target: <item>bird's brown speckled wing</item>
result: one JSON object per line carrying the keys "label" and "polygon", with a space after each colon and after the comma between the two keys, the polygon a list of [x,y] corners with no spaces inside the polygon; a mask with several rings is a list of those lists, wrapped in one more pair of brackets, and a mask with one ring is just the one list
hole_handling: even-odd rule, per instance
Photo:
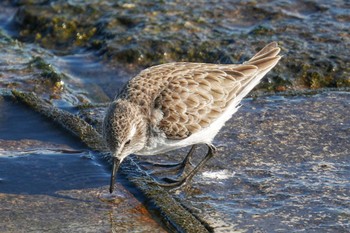
{"label": "bird's brown speckled wing", "polygon": [[[150,118],[155,117],[155,112],[160,110],[163,115],[157,120],[151,121],[170,139],[183,139],[209,125],[223,113],[230,104],[257,76],[260,73],[270,69],[277,63],[280,58],[277,54],[280,50],[276,43],[271,43],[264,48],[249,61],[241,65],[227,65],[196,63],[173,63],[165,64],[149,68],[143,71],[137,76],[129,82],[124,92],[124,97],[140,105]],[[153,109],[153,112],[147,112],[149,109]]]}
{"label": "bird's brown speckled wing", "polygon": [[185,65],[183,70],[176,70],[172,73],[173,77],[167,87],[160,94],[156,99],[156,103],[161,106],[161,110],[164,115],[159,124],[159,128],[166,134],[168,138],[175,139],[183,139],[209,125],[223,113],[233,99],[237,96],[244,86],[254,75],[257,71],[258,67],[250,65],[227,66],[200,64],[192,65]]}

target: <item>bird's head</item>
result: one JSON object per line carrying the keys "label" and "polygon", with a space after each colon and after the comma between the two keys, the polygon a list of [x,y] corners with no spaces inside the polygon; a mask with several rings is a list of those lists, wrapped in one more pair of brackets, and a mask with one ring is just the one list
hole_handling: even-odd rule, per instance
{"label": "bird's head", "polygon": [[113,167],[111,179],[110,190],[111,194],[113,192],[115,177],[120,164],[124,158],[131,154],[141,150],[145,146],[147,139],[146,135],[147,133],[147,123],[144,116],[141,112],[139,106],[132,103],[126,100],[117,100],[112,102],[107,111],[104,119],[103,128],[103,136],[107,146],[112,153],[113,161]]}

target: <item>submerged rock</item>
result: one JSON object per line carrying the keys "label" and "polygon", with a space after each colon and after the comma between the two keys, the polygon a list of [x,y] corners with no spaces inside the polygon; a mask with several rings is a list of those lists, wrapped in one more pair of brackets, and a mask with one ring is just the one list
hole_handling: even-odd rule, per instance
{"label": "submerged rock", "polygon": [[43,51],[39,51],[31,46],[27,46],[16,40],[12,39],[3,33],[0,33],[0,52],[2,55],[0,58],[0,75],[1,79],[0,86],[1,89],[11,89],[16,88],[27,91],[31,91],[55,98],[55,96],[61,95],[64,91],[64,75],[55,70],[52,66],[41,58]]}

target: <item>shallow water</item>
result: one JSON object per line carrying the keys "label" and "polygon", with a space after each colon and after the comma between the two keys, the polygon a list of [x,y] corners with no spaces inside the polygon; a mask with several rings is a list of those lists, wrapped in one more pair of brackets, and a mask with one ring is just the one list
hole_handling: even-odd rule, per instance
{"label": "shallow water", "polygon": [[108,102],[112,98],[114,98],[115,90],[118,90],[129,78],[130,74],[126,74],[122,67],[108,67],[97,57],[92,53],[81,53],[83,54],[70,55],[58,57],[53,57],[52,59],[48,59],[49,63],[53,64],[57,67],[59,71],[69,75],[69,79],[67,82],[71,89],[75,90],[80,94],[84,95],[94,102]]}
{"label": "shallow water", "polygon": [[117,185],[116,194],[119,198],[114,197],[112,202],[100,197],[108,191],[109,168],[99,155],[90,151],[75,138],[24,106],[11,101],[0,100],[0,203],[0,232],[83,232],[108,232],[112,231],[121,232],[128,230],[147,232],[164,231],[152,218],[141,202],[121,185]]}

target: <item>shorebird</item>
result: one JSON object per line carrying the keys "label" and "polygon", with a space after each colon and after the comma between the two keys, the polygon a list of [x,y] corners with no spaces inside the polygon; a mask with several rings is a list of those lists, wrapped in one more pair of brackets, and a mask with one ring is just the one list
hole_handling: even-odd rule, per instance
{"label": "shorebird", "polygon": [[142,71],[128,82],[107,109],[103,124],[103,136],[113,158],[113,166],[110,183],[110,193],[114,190],[115,177],[119,166],[125,157],[131,154],[142,155],[155,155],[188,146],[193,146],[182,163],[187,163],[197,144],[207,144],[208,150],[206,155],[190,173],[181,179],[163,185],[167,186],[178,186],[188,182],[198,170],[202,168],[206,161],[215,155],[216,150],[212,142],[218,132],[237,110],[240,102],[278,62],[282,56],[278,55],[280,49],[275,41],[266,46],[249,60],[241,64],[217,64],[178,62],[163,64],[151,67]]}

